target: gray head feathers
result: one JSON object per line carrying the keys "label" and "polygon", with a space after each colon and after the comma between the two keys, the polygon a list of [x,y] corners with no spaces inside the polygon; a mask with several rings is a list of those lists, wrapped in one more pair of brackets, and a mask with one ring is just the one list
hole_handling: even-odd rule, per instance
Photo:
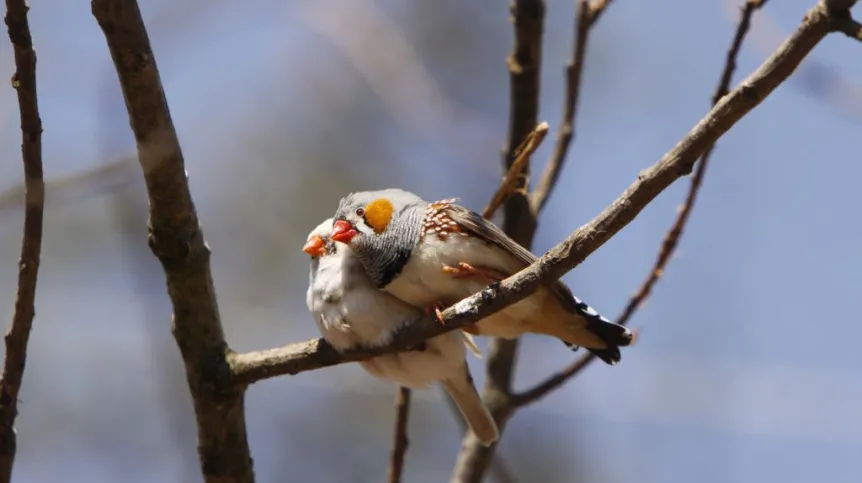
{"label": "gray head feathers", "polygon": [[[420,239],[425,207],[429,204],[413,193],[399,189],[385,189],[351,193],[340,200],[334,219],[347,221],[358,233],[350,242],[350,247],[362,263],[370,279],[380,288],[385,287],[399,274],[409,259],[413,249]],[[391,208],[391,215],[383,221],[375,219],[376,223],[373,227],[369,218],[372,214],[364,212],[369,205],[380,200],[386,200]]]}

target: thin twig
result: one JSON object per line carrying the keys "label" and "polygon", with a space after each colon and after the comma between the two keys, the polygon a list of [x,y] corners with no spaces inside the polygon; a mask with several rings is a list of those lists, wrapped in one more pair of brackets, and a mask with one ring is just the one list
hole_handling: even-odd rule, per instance
{"label": "thin twig", "polygon": [[592,3],[588,0],[579,0],[575,29],[576,33],[573,49],[573,56],[566,68],[566,87],[563,118],[560,124],[558,137],[553,152],[531,197],[531,205],[534,213],[539,213],[544,206],[557,183],[570,146],[575,134],[575,115],[577,111],[583,69],[589,34],[593,26],[612,0],[600,0]]}
{"label": "thin twig", "polygon": [[[692,179],[686,199],[675,220],[666,235],[655,263],[648,275],[617,320],[619,324],[626,325],[635,312],[650,295],[653,287],[658,282],[674,252],[693,208],[715,143],[711,143],[703,154]],[[736,60],[743,41],[750,27],[751,18],[754,12],[765,4],[767,0],[748,0],[742,8],[740,20],[730,47],[727,53],[726,60],[718,85],[712,97],[713,107],[728,93],[736,65]],[[591,362],[593,354],[586,354],[554,375],[519,394],[515,398],[518,405],[523,406],[537,401],[562,385],[577,374]]]}
{"label": "thin twig", "polygon": [[483,211],[483,217],[487,219],[492,218],[496,210],[501,206],[511,193],[516,192],[518,184],[524,185],[523,181],[519,183],[519,177],[522,178],[525,174],[523,169],[527,166],[532,155],[541,144],[548,132],[549,126],[547,122],[541,122],[527,136],[514,152],[515,156],[514,160],[505,175],[500,185],[488,205]]}
{"label": "thin twig", "polygon": [[230,370],[226,358],[228,350],[220,320],[210,267],[210,252],[205,242],[189,187],[182,153],[168,107],[155,59],[137,2],[125,0],[92,0],[92,11],[105,36],[119,79],[137,146],[139,162],[143,170],[149,201],[149,246],[163,266],[173,310],[173,334],[183,358],[197,422],[198,451],[203,478],[206,483],[253,483],[254,476],[247,438],[244,411],[244,387],[230,384]]}
{"label": "thin twig", "polygon": [[388,476],[388,483],[400,483],[402,476],[403,469],[406,451],[409,445],[407,430],[411,397],[411,389],[399,385],[395,403],[396,415]]}
{"label": "thin twig", "polygon": [[[483,217],[490,220],[496,211],[508,198],[512,193],[517,192],[522,195],[526,194],[526,173],[525,168],[527,168],[532,155],[544,139],[548,131],[549,127],[546,122],[542,122],[534,128],[512,152],[507,158],[513,160],[500,185],[488,205],[483,212]],[[509,472],[498,457],[494,456],[491,460],[491,472],[495,474],[498,483],[514,481]],[[461,416],[458,408],[447,394],[446,398],[452,411],[464,431],[468,428],[466,423]],[[519,191],[515,188],[519,185],[523,187]]]}
{"label": "thin twig", "polygon": [[574,268],[631,222],[651,201],[682,176],[687,167],[693,165],[709,146],[728,131],[744,116],[757,106],[788,78],[815,46],[829,33],[836,31],[840,12],[831,11],[820,2],[808,12],[804,22],[760,67],[723,98],[667,153],[655,164],[641,172],[633,183],[597,216],[574,232],[528,267],[502,281],[466,298],[443,311],[443,324],[427,319],[408,326],[393,337],[393,343],[385,347],[339,353],[321,339],[290,344],[280,348],[244,353],[231,353],[229,357],[233,383],[243,385],[279,375],[292,374],[348,362],[363,360],[383,354],[407,350],[424,340],[478,321],[529,296],[541,285],[557,280]]}
{"label": "thin twig", "polygon": [[[695,204],[715,143],[711,143],[704,152],[693,177],[684,203],[678,213],[677,217],[665,236],[661,249],[653,267],[639,289],[631,299],[618,320],[623,325],[630,320],[634,313],[650,295],[653,288],[662,275],[677,246]],[[748,0],[742,8],[740,20],[730,47],[727,53],[725,65],[721,75],[719,83],[712,97],[712,105],[715,106],[729,91],[736,65],[736,60],[742,44],[749,29],[753,13],[766,4],[767,0]]]}
{"label": "thin twig", "polygon": [[[513,161],[496,192],[483,212],[483,217],[490,220],[496,211],[508,198],[515,191],[517,185],[526,186],[526,178],[524,170],[528,166],[532,155],[541,143],[546,135],[549,127],[545,121],[535,127],[512,153]],[[509,483],[515,481],[510,472],[496,454],[491,461],[490,470],[498,483]],[[457,406],[448,394],[444,390],[445,397],[452,412],[465,434],[470,432]],[[522,188],[518,192],[523,195],[526,189]]]}
{"label": "thin twig", "polygon": [[22,151],[25,185],[25,213],[16,298],[11,325],[4,339],[6,350],[0,383],[0,482],[8,483],[11,479],[17,444],[14,425],[17,414],[17,404],[27,357],[27,347],[35,312],[35,298],[42,239],[44,198],[41,137],[42,125],[38,108],[36,77],[36,59],[27,17],[28,7],[24,0],[7,0],[5,21],[14,52],[16,71],[12,78],[12,86],[16,91],[19,105],[22,135]]}
{"label": "thin twig", "polygon": [[[506,60],[510,78],[510,109],[507,145],[503,152],[503,172],[509,172],[518,155],[517,142],[528,137],[538,121],[542,44],[545,13],[545,0],[511,0],[510,7],[515,39],[513,50]],[[501,436],[511,414],[510,395],[519,341],[515,339],[493,338],[488,353],[483,399],[495,421]],[[537,224],[537,219],[531,208],[528,195],[530,165],[526,163],[522,170],[523,176],[517,177],[513,193],[507,198],[503,207],[502,230],[516,242],[528,249],[531,247]],[[486,446],[479,441],[472,432],[466,432],[452,476],[452,482],[481,481],[493,460],[497,444]]]}

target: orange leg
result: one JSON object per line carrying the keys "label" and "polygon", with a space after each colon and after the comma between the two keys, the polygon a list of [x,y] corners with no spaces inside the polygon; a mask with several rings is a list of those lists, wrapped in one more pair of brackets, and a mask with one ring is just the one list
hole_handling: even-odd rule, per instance
{"label": "orange leg", "polygon": [[445,325],[441,309],[447,307],[439,301],[430,304],[425,307],[425,312],[426,316],[431,316],[432,311],[433,312],[437,320],[441,325]]}
{"label": "orange leg", "polygon": [[488,279],[490,282],[501,281],[507,277],[501,273],[491,269],[475,267],[465,262],[459,262],[458,267],[454,267],[446,265],[443,266],[443,271],[449,274],[454,278],[481,277]]}

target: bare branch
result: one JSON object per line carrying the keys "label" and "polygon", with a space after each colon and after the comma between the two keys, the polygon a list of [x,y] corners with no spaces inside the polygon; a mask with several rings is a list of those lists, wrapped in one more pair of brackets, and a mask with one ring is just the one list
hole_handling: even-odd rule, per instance
{"label": "bare branch", "polygon": [[[516,189],[519,184],[524,187],[517,191],[522,195],[526,194],[527,179],[525,173],[532,155],[541,143],[548,132],[549,127],[546,122],[542,122],[534,128],[520,144],[515,148],[507,159],[514,159],[496,192],[483,212],[483,217],[490,220],[496,211]],[[490,470],[499,483],[515,481],[509,471],[498,457],[494,456],[491,460]],[[448,394],[444,392],[447,401],[452,412],[462,429],[468,433],[468,427],[457,406]],[[499,354],[492,346],[492,354],[497,354],[496,364],[499,364]],[[510,367],[515,362],[511,360]]]}
{"label": "bare branch", "polygon": [[[645,280],[627,305],[616,323],[626,325],[638,308],[650,295],[653,287],[658,282],[675,250],[695,203],[715,142],[706,147],[692,179],[686,199],[670,229],[667,233],[656,261]],[[712,99],[714,107],[727,95],[736,65],[736,60],[743,41],[749,29],[752,14],[765,4],[767,0],[750,0],[742,7],[740,20],[726,58],[726,62],[718,85]],[[593,360],[592,354],[586,354],[562,370],[514,397],[517,405],[522,406],[535,402],[561,386],[577,374]],[[735,92],[739,92],[755,77],[766,75],[765,68],[782,58],[781,53],[793,45],[792,41],[806,25],[804,23],[786,43],[751,76],[739,86]],[[788,62],[800,55],[804,56],[808,53],[794,52],[785,53],[784,59],[791,58]],[[837,25],[834,17],[830,23]],[[829,19],[823,19],[828,25]]]}
{"label": "bare branch", "polygon": [[862,42],[862,24],[856,21],[852,18],[848,16],[839,23],[839,31],[843,33],[847,36],[858,41]]}
{"label": "bare branch", "polygon": [[823,4],[827,10],[831,10],[831,13],[841,17],[849,13],[850,9],[856,4],[857,0],[822,0],[818,2]]}
{"label": "bare branch", "polygon": [[508,302],[498,297],[495,290],[490,287],[442,311],[444,325],[431,318],[424,318],[399,330],[389,345],[380,347],[355,349],[339,353],[323,338],[313,339],[301,342],[292,343],[282,347],[245,353],[229,353],[228,358],[232,374],[232,381],[235,385],[242,386],[273,377],[284,375],[293,375],[326,367],[369,359],[380,355],[411,350],[427,339],[474,323],[482,318],[508,306]]}
{"label": "bare branch", "polygon": [[516,190],[518,185],[526,185],[522,180],[519,184],[519,177],[523,178],[524,172],[524,168],[527,166],[532,155],[544,139],[549,129],[547,122],[543,122],[538,125],[527,136],[515,151],[515,158],[505,175],[498,189],[493,196],[487,207],[483,211],[483,217],[487,219],[492,218],[496,210],[500,207],[510,194]]}
{"label": "bare branch", "polygon": [[519,408],[535,402],[541,399],[562,386],[576,375],[590,363],[596,357],[591,353],[587,353],[563,369],[530,388],[512,396],[512,404]]}
{"label": "bare branch", "polygon": [[137,2],[124,0],[92,0],[92,11],[104,34],[118,74],[136,143],[149,197],[149,245],[162,264],[173,309],[173,332],[185,364],[187,378],[194,404],[198,434],[198,449],[203,476],[206,483],[252,483],[254,477],[247,439],[244,415],[244,388],[230,384],[230,370],[226,357],[228,351],[220,321],[209,261],[210,253],[203,236],[189,188],[182,154],[160,79],[157,66]]}
{"label": "bare branch", "polygon": [[[514,483],[517,481],[512,472],[506,465],[503,457],[498,450],[491,462],[489,473],[496,483]],[[469,427],[464,419],[461,415],[460,410],[451,397],[446,391],[441,391],[443,394],[450,410],[457,422],[463,433],[468,431]]]}
{"label": "bare branch", "polygon": [[[627,323],[638,308],[649,296],[654,286],[662,275],[678,244],[691,212],[694,207],[715,143],[711,143],[707,148],[701,158],[691,182],[685,201],[678,213],[677,217],[666,235],[657,258],[646,279],[626,307],[618,322],[623,324]],[[713,106],[717,104],[729,91],[733,74],[736,68],[736,60],[743,41],[750,27],[751,19],[754,12],[765,4],[767,0],[750,0],[742,7],[740,20],[730,48],[727,53],[726,62],[718,85],[712,98]]]}
{"label": "bare branch", "polygon": [[397,393],[395,406],[396,410],[396,420],[395,424],[388,476],[388,483],[400,483],[402,475],[405,457],[409,443],[407,432],[411,394],[411,389],[400,386]]}
{"label": "bare branch", "polygon": [[599,0],[591,4],[589,0],[579,0],[575,28],[576,34],[573,49],[573,56],[566,68],[566,87],[563,118],[554,150],[531,197],[532,208],[535,213],[539,213],[547,201],[557,182],[570,146],[575,134],[575,115],[577,110],[581,83],[581,79],[590,30],[612,0]]}
{"label": "bare branch", "polygon": [[[517,156],[516,142],[526,138],[538,121],[542,43],[545,12],[545,0],[512,0],[510,6],[515,38],[513,52],[506,58],[510,77],[510,110],[507,146],[503,154],[504,172],[509,172]],[[483,399],[494,419],[501,435],[511,414],[509,400],[519,340],[494,338],[489,348]],[[526,192],[529,182],[529,165],[526,165],[514,188],[515,192],[505,201],[502,229],[516,242],[529,249],[532,244],[537,222]],[[493,459],[497,444],[486,446],[479,441],[472,432],[466,432],[451,481],[479,481],[483,478]]]}
{"label": "bare branch", "polygon": [[[525,196],[527,183],[526,170],[532,155],[541,143],[546,135],[549,127],[546,122],[542,122],[533,129],[524,139],[505,159],[513,159],[504,178],[489,204],[483,212],[483,217],[490,220],[497,209],[507,200],[509,195],[516,191],[516,186],[523,186],[518,193]],[[498,481],[512,481],[512,477],[499,459],[492,455],[490,471],[496,474]],[[499,365],[507,362],[511,369],[514,364],[514,355],[507,361],[500,360],[501,351],[497,346],[493,346],[491,351],[495,358],[492,363]],[[467,426],[455,404],[447,394],[447,400],[460,425],[466,430]]]}
{"label": "bare branch", "polygon": [[41,136],[42,126],[38,108],[36,81],[36,59],[27,17],[28,7],[24,0],[7,0],[5,21],[14,52],[16,71],[12,78],[12,86],[16,91],[19,105],[22,135],[22,153],[25,183],[25,213],[16,298],[11,326],[4,339],[6,350],[0,384],[0,482],[8,483],[11,479],[17,444],[14,425],[17,414],[18,395],[21,387],[26,361],[28,343],[35,312],[35,296],[40,259],[43,223],[44,191]]}

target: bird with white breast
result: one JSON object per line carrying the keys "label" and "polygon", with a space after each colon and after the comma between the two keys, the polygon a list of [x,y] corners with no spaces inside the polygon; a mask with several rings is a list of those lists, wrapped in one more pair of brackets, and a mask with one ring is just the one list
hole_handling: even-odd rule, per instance
{"label": "bird with white breast", "polygon": [[[536,261],[537,257],[509,237],[497,226],[476,213],[447,200],[429,203],[413,193],[398,188],[352,193],[341,199],[335,215],[331,239],[346,245],[361,263],[373,285],[415,307],[435,312],[441,321],[440,308],[451,305],[521,270]],[[608,364],[616,364],[621,358],[619,347],[632,343],[632,333],[623,326],[611,322],[574,296],[564,282],[556,281],[541,287],[530,296],[483,319],[465,330],[478,335],[514,338],[527,333],[543,334],[561,339],[567,345],[584,347]]]}
{"label": "bird with white breast", "polygon": [[[306,301],[323,338],[339,351],[363,347],[368,348],[389,344],[398,329],[425,317],[422,311],[377,288],[367,276],[362,264],[354,255],[350,247],[330,239],[334,221],[330,218],[318,225],[308,236],[303,251],[311,256],[309,283]],[[439,382],[456,404],[472,431],[483,444],[490,445],[499,438],[498,429],[475,387],[466,360],[466,346],[474,347],[470,335],[458,329],[429,339],[416,350],[382,355],[358,363],[373,376],[393,381],[405,387],[416,389],[424,388],[435,382]]]}

